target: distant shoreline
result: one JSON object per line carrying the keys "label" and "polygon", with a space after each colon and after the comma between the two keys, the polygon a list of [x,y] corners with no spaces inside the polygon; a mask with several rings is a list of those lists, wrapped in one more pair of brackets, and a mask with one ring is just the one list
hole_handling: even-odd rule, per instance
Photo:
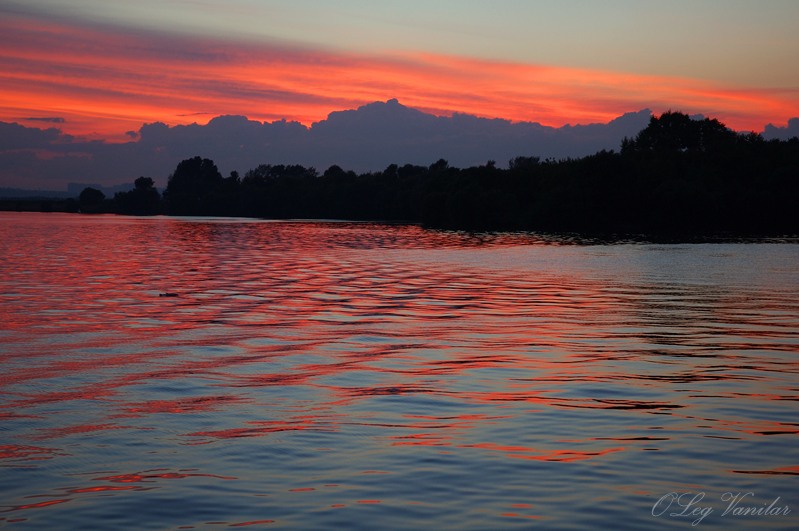
{"label": "distant shoreline", "polygon": [[521,156],[510,160],[507,169],[498,167],[494,161],[463,169],[450,166],[443,158],[427,166],[392,164],[382,171],[357,174],[334,165],[320,174],[315,168],[298,165],[261,165],[240,176],[236,171],[224,178],[213,161],[199,156],[180,161],[162,195],[150,177],[139,177],[130,191],[118,192],[110,199],[101,191],[87,186],[77,199],[11,198],[0,200],[0,210],[22,211],[230,217],[282,220],[318,220],[323,219],[414,223],[429,228],[482,232],[509,232],[522,231],[552,234],[578,234],[585,238],[612,235],[613,239],[677,241],[740,238],[791,238],[799,233],[799,139],[765,141],[760,135],[736,133],[712,119],[697,120],[680,113],[663,113],[633,139],[624,138],[620,152],[604,151],[580,159],[550,160]]}

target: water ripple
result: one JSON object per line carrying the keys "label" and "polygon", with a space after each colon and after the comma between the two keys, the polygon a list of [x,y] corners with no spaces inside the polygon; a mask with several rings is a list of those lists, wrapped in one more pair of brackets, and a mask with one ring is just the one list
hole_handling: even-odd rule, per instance
{"label": "water ripple", "polygon": [[[648,528],[678,524],[652,516],[652,504],[669,492],[705,491],[717,501],[723,492],[755,492],[764,505],[778,497],[790,505],[799,503],[796,404],[799,399],[799,245],[774,243],[652,244],[620,241],[612,245],[536,234],[476,234],[428,231],[416,226],[368,224],[21,214],[0,214],[0,346],[0,487],[3,493],[0,524],[67,529],[107,526],[140,529],[279,526],[304,528],[395,529],[442,528],[476,529],[527,528],[532,522],[547,528]],[[759,527],[795,528],[796,518],[748,520]],[[742,522],[708,518],[702,527],[720,528]]]}

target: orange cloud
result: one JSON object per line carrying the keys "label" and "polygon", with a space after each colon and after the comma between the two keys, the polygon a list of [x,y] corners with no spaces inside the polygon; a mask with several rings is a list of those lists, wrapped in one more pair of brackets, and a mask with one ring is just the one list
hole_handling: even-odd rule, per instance
{"label": "orange cloud", "polygon": [[271,43],[236,42],[57,22],[44,22],[11,15],[0,23],[6,45],[0,61],[0,120],[13,121],[19,117],[63,116],[64,132],[122,141],[127,130],[137,130],[142,123],[160,121],[175,125],[196,122],[198,117],[237,114],[261,121],[294,120],[307,124],[323,119],[329,112],[396,97],[404,104],[443,116],[457,112],[558,126],[579,123],[606,122],[628,111],[651,108],[656,112],[671,109],[714,116],[738,130],[761,130],[766,123],[783,123],[799,109],[799,90],[775,91],[718,86],[700,80],[526,64],[441,55],[399,52],[385,57],[281,46]]}

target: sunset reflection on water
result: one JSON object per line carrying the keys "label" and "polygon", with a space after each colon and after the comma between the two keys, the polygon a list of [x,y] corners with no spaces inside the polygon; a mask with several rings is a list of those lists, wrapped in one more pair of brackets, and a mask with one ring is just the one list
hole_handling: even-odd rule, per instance
{"label": "sunset reflection on water", "polygon": [[[652,504],[669,491],[705,491],[710,499],[729,491],[754,491],[764,503],[779,497],[799,514],[797,402],[799,398],[799,248],[796,244],[588,245],[528,234],[468,235],[397,225],[24,214],[1,214],[0,353],[0,524],[71,529],[99,526],[150,529],[232,526],[365,529],[553,527],[673,527],[690,521],[653,517]],[[746,521],[762,527],[796,527],[795,516]],[[702,528],[743,523],[708,517]]]}

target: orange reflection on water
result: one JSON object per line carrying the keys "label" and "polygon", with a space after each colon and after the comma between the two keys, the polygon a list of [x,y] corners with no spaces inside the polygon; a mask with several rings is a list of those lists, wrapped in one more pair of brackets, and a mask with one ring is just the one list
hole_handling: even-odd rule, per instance
{"label": "orange reflection on water", "polygon": [[28,504],[14,506],[8,509],[0,510],[0,512],[9,512],[21,510],[38,509],[60,504],[69,502],[72,499],[54,499],[56,500],[51,500]]}
{"label": "orange reflection on water", "polygon": [[795,466],[782,467],[770,470],[733,470],[732,473],[745,474],[768,475],[795,475],[799,476],[799,465]]}
{"label": "orange reflection on water", "polygon": [[133,490],[140,489],[140,487],[134,486],[115,486],[105,485],[103,486],[89,487],[81,488],[77,488],[68,490],[69,493],[73,494],[94,493],[99,492],[118,491]]}
{"label": "orange reflection on water", "polygon": [[139,473],[134,473],[106,476],[94,478],[94,480],[101,481],[108,481],[116,483],[128,483],[151,482],[160,479],[181,479],[193,477],[206,477],[227,480],[233,480],[238,479],[235,477],[210,474],[179,472],[165,472],[161,470],[152,470]]}
{"label": "orange reflection on water", "polygon": [[0,459],[27,460],[45,460],[60,456],[69,455],[60,449],[21,445],[0,445]]}

